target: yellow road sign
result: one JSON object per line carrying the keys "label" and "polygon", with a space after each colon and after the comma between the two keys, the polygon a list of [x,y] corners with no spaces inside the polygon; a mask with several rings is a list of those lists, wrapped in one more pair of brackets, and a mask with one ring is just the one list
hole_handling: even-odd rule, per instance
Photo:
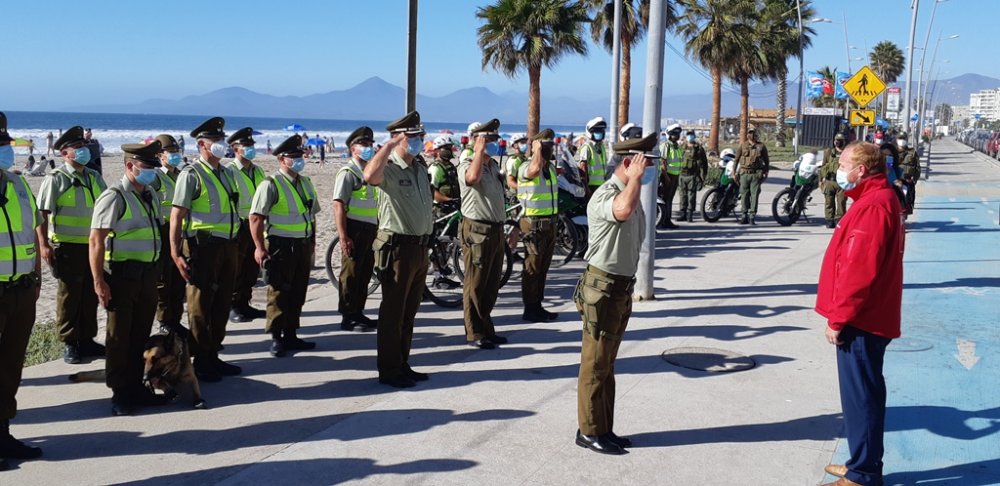
{"label": "yellow road sign", "polygon": [[875,126],[876,114],[875,110],[851,110],[850,115],[850,122],[851,126]]}
{"label": "yellow road sign", "polygon": [[886,84],[868,66],[864,66],[847,81],[844,86],[851,98],[862,107],[866,106],[886,89]]}

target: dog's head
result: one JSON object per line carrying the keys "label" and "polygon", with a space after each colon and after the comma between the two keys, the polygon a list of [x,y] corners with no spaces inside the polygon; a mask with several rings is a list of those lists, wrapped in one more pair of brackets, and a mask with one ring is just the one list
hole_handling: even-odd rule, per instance
{"label": "dog's head", "polygon": [[158,334],[152,336],[147,340],[143,355],[145,362],[143,380],[147,387],[163,389],[164,382],[171,382],[176,381],[176,372],[179,368],[180,348],[177,344],[175,337],[171,335]]}

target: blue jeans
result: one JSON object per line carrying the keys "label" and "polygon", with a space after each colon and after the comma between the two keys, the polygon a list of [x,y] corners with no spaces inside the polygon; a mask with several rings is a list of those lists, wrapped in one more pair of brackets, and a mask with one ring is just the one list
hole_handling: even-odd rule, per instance
{"label": "blue jeans", "polygon": [[882,485],[882,461],[884,450],[883,441],[886,403],[886,388],[883,372],[885,350],[891,339],[878,336],[847,325],[839,335],[843,344],[837,347],[837,360],[840,390],[846,436],[851,458],[845,463],[848,470],[846,478],[862,485]]}

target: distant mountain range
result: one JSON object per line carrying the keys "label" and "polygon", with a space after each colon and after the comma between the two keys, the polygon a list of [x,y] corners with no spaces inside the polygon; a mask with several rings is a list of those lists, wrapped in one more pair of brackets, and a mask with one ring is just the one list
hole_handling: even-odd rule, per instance
{"label": "distant mountain range", "polygon": [[[117,105],[100,105],[69,107],[66,111],[145,114],[211,115],[220,113],[233,116],[370,120],[389,120],[399,117],[406,90],[373,76],[352,88],[305,96],[274,96],[256,92],[240,87],[228,87],[200,95],[187,96],[178,100],[150,99],[137,104]],[[425,120],[441,122],[458,122],[495,117],[505,120],[527,120],[527,95],[513,92],[499,94],[483,87],[472,87],[438,97],[418,95],[417,106]],[[542,98],[542,123],[559,124],[577,124],[608,111],[609,97],[585,100],[557,96]],[[1000,87],[1000,80],[975,74],[966,74],[949,80],[942,80],[937,83],[936,101],[960,105],[968,104],[969,93],[985,89]],[[690,120],[709,117],[711,109],[711,94],[664,96],[662,116]],[[751,87],[751,107],[774,108],[775,85],[759,84]],[[739,93],[728,84],[722,92],[723,116],[733,116],[739,112]],[[641,120],[643,97],[641,91],[632,96],[631,119]],[[794,107],[798,87],[797,83],[788,83],[788,106]]]}

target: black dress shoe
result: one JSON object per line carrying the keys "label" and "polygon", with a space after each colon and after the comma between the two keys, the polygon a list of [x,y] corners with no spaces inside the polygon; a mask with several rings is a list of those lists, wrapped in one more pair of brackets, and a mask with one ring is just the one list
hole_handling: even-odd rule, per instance
{"label": "black dress shoe", "polygon": [[506,344],[508,343],[508,339],[502,336],[498,335],[494,335],[492,336],[486,338],[486,339],[498,345]]}
{"label": "black dress shoe", "polygon": [[0,458],[17,459],[22,460],[41,458],[42,452],[41,448],[26,445],[9,434],[0,437]]}
{"label": "black dress shoe", "polygon": [[316,347],[316,343],[303,340],[294,335],[289,335],[284,338],[283,342],[285,349],[290,350],[311,350]]}
{"label": "black dress shoe", "polygon": [[558,318],[559,314],[547,311],[539,305],[526,308],[521,317],[526,321],[531,322],[549,322]]}
{"label": "black dress shoe", "polygon": [[749,221],[749,224],[752,225],[756,225],[755,217],[751,217]]}
{"label": "black dress shoe", "polygon": [[242,368],[238,366],[227,363],[223,361],[216,356],[213,363],[215,367],[219,374],[223,376],[234,376],[238,375],[242,373]]}
{"label": "black dress shoe", "polygon": [[202,358],[196,357],[194,360],[194,366],[196,374],[199,380],[203,382],[217,382],[221,381],[222,376],[216,368],[210,358]]}
{"label": "black dress shoe", "polygon": [[369,329],[376,329],[378,324],[377,320],[372,319],[368,317],[363,314],[358,314],[352,317],[352,319],[356,324],[361,324],[365,327]]}
{"label": "black dress shoe", "polygon": [[404,365],[403,374],[404,376],[409,378],[414,381],[429,381],[429,375],[425,373],[421,373],[414,370],[407,365]]}
{"label": "black dress shoe", "polygon": [[171,399],[168,395],[157,394],[145,387],[137,386],[132,392],[130,397],[131,403],[135,406],[161,406],[170,403]]}
{"label": "black dress shoe", "polygon": [[613,432],[609,432],[606,436],[610,441],[618,445],[623,448],[631,447],[632,443],[630,439],[626,437],[619,436]]}
{"label": "black dress shoe", "polygon": [[621,446],[611,441],[606,435],[596,436],[590,436],[584,435],[578,430],[575,441],[578,446],[586,448],[599,453],[613,455],[620,455],[628,453]]}
{"label": "black dress shoe", "polygon": [[80,354],[78,345],[74,343],[65,343],[64,347],[64,351],[63,358],[65,363],[72,364],[80,364],[82,361]]}
{"label": "black dress shoe", "polygon": [[285,348],[282,338],[276,337],[272,339],[271,345],[269,351],[272,357],[281,357],[285,356]]}
{"label": "black dress shoe", "polygon": [[114,416],[127,416],[132,414],[132,403],[128,392],[124,390],[117,390],[119,391],[114,391],[111,400],[111,414]]}
{"label": "black dress shoe", "polygon": [[669,221],[664,225],[665,229],[671,230],[680,228],[679,227],[679,226],[670,221]]}
{"label": "black dress shoe", "polygon": [[243,315],[239,310],[235,309],[231,309],[229,317],[230,322],[237,323],[248,322],[253,319],[251,319]]}
{"label": "black dress shoe", "polygon": [[740,220],[739,223],[740,225],[744,225],[749,224],[749,220],[748,216],[744,215]]}
{"label": "black dress shoe", "polygon": [[98,343],[91,339],[86,339],[79,342],[78,348],[81,357],[104,357],[106,354],[106,350],[105,346]]}
{"label": "black dress shoe", "polygon": [[252,307],[248,305],[240,309],[243,316],[252,320],[255,319],[266,318],[266,311]]}
{"label": "black dress shoe", "polygon": [[496,344],[488,339],[484,338],[468,342],[468,345],[476,348],[481,349],[487,350],[496,348]]}
{"label": "black dress shoe", "polygon": [[9,465],[5,458],[0,457],[0,471],[5,471],[9,469]]}
{"label": "black dress shoe", "polygon": [[390,377],[379,377],[378,382],[395,388],[410,388],[415,386],[415,381],[411,378],[400,374]]}

